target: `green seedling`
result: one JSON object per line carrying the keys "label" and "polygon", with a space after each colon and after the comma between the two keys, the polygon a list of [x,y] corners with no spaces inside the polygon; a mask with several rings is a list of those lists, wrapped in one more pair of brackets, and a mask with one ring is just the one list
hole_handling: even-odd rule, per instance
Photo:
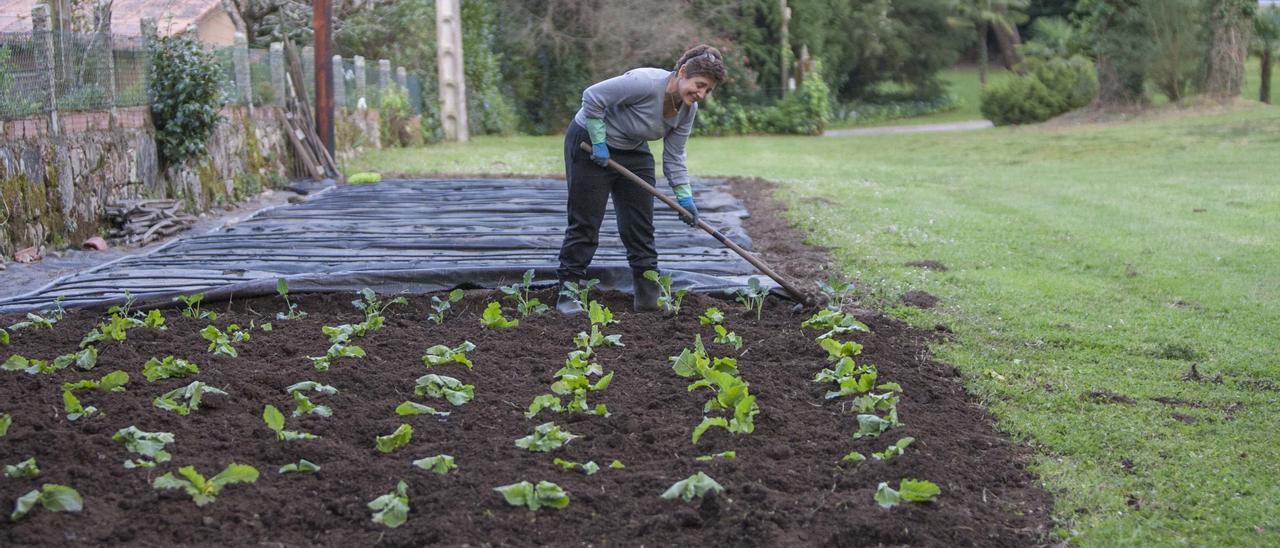
{"label": "green seedling", "polygon": [[4,477],[12,479],[25,479],[35,477],[40,473],[35,457],[31,457],[14,465],[4,465]]}
{"label": "green seedling", "polygon": [[721,324],[724,320],[724,314],[717,307],[710,307],[705,310],[703,314],[699,316],[699,323],[702,325],[708,325]]}
{"label": "green seedling", "polygon": [[563,430],[553,422],[548,422],[537,426],[532,434],[515,440],[515,446],[534,452],[550,452],[579,437]]}
{"label": "green seedling", "polygon": [[298,320],[306,317],[307,313],[298,309],[297,304],[290,301],[288,297],[289,293],[289,289],[288,284],[285,278],[278,278],[276,288],[277,292],[285,302],[287,310],[282,312],[278,312],[276,316],[277,320]]}
{"label": "green seedling", "polygon": [[735,300],[743,305],[749,310],[754,310],[756,314],[757,323],[761,320],[763,304],[769,293],[768,289],[762,286],[758,278],[752,276],[748,281],[748,287],[739,289],[736,293]]}
{"label": "green seedling", "polygon": [[466,357],[466,353],[470,351],[475,350],[476,346],[472,343],[468,341],[464,341],[461,345],[453,348],[443,345],[436,345],[428,348],[425,355],[421,359],[424,365],[429,367],[448,363],[455,362],[465,365],[470,370],[473,366],[471,360]]}
{"label": "green seedling", "polygon": [[598,406],[595,411],[602,411],[602,413],[593,413],[587,402],[587,397],[590,392],[597,392],[606,390],[614,377],[612,372],[600,378],[594,385],[586,375],[570,374],[561,375],[559,379],[551,385],[552,392],[561,396],[570,396],[570,401],[562,407],[564,411],[573,412],[585,412],[607,416],[607,411],[602,405]]}
{"label": "green seedling", "polygon": [[549,307],[536,298],[528,298],[534,275],[534,269],[529,269],[523,274],[522,281],[508,286],[499,286],[499,291],[503,293],[506,299],[515,301],[517,310],[523,318],[532,313],[540,315],[548,311]]}
{"label": "green seedling", "polygon": [[62,395],[64,406],[64,410],[68,420],[75,421],[81,418],[87,418],[98,412],[97,408],[92,406],[85,407],[75,395],[70,390],[63,390]]}
{"label": "green seedling", "polygon": [[600,326],[596,324],[592,324],[590,333],[584,332],[579,332],[574,338],[574,343],[575,347],[589,352],[594,354],[594,349],[607,346],[614,347],[621,347],[625,346],[621,341],[622,335],[618,334],[614,335],[603,335],[600,330]]}
{"label": "green seedling", "polygon": [[220,354],[234,358],[239,355],[233,344],[251,339],[249,330],[242,330],[237,324],[229,324],[225,332],[210,324],[200,331],[201,336],[210,342],[208,350],[216,355]]}
{"label": "green seedling", "polygon": [[20,321],[10,325],[9,330],[14,332],[29,328],[40,329],[52,329],[64,316],[64,312],[60,307],[55,310],[44,310],[37,313],[27,313],[25,321]]}
{"label": "green seedling", "polygon": [[384,454],[390,453],[403,446],[409,443],[412,437],[413,430],[412,426],[405,424],[401,424],[393,433],[383,436],[378,436],[375,438],[377,450]]}
{"label": "green seedling", "polygon": [[151,358],[143,365],[143,374],[148,382],[172,378],[182,378],[199,373],[199,367],[195,364],[186,360],[176,358],[171,355],[161,359]]}
{"label": "green seedling", "polygon": [[175,440],[174,434],[166,432],[145,432],[132,425],[114,432],[112,440],[119,443],[124,443],[126,448],[129,452],[138,454],[143,457],[136,460],[131,459],[124,462],[124,468],[128,469],[141,468],[153,468],[159,463],[168,462],[171,458],[171,454],[164,450],[165,446]]}
{"label": "green seedling", "polygon": [[56,484],[43,484],[40,489],[31,491],[17,499],[14,510],[10,517],[11,521],[16,521],[26,515],[38,504],[48,511],[55,512],[80,512],[83,507],[83,500],[79,493],[73,488]]}
{"label": "green seedling", "polygon": [[495,301],[488,303],[483,313],[480,321],[483,326],[492,329],[502,329],[515,327],[519,325],[519,319],[509,319],[503,316],[500,303]]}
{"label": "green seedling", "polygon": [[897,490],[890,488],[886,482],[881,482],[878,486],[874,499],[880,506],[887,509],[897,505],[902,501],[913,502],[933,502],[941,492],[939,487],[931,482],[922,480],[902,479]]}
{"label": "green seedling", "polygon": [[894,444],[890,446],[883,451],[873,453],[871,456],[877,460],[887,461],[896,456],[903,455],[905,448],[915,441],[913,437],[905,437],[900,439]]}
{"label": "green seedling", "polygon": [[255,483],[259,476],[257,469],[249,465],[232,463],[214,477],[207,479],[195,470],[193,466],[184,466],[177,471],[183,479],[179,479],[170,472],[156,478],[153,483],[153,489],[181,489],[189,495],[199,507],[214,502],[222,489],[229,485],[240,483]]}
{"label": "green seedling", "polygon": [[321,384],[314,381],[303,381],[286,387],[286,393],[290,394],[295,401],[296,407],[292,414],[293,418],[309,414],[313,414],[323,417],[332,417],[332,409],[327,406],[314,404],[305,392],[314,392],[325,395],[332,395],[337,393],[337,389],[332,386]]}
{"label": "green seedling", "polygon": [[294,473],[313,473],[318,472],[321,468],[320,466],[305,459],[301,459],[296,463],[292,463],[281,466],[278,471],[279,474]]}
{"label": "green seedling", "polygon": [[866,460],[866,456],[861,453],[856,451],[853,451],[843,456],[841,460],[844,462],[861,462]]}
{"label": "green seedling", "polygon": [[362,311],[366,317],[364,323],[368,331],[375,331],[381,328],[385,320],[384,315],[386,309],[393,305],[407,305],[409,301],[403,296],[398,296],[385,303],[381,303],[374,292],[368,288],[364,288],[357,293],[362,298],[352,301],[353,306]]}
{"label": "green seedling", "polygon": [[0,437],[6,437],[9,429],[12,425],[13,419],[11,415],[7,413],[3,413],[5,414],[0,414]]}
{"label": "green seedling", "polygon": [[415,387],[415,394],[421,396],[442,397],[448,400],[452,405],[459,406],[471,401],[474,397],[474,385],[464,384],[456,378],[433,374],[428,374],[417,379]]}
{"label": "green seedling", "polygon": [[122,342],[127,339],[127,331],[139,327],[147,327],[165,330],[165,319],[159,310],[152,310],[146,314],[136,311],[132,311],[132,306],[135,301],[134,297],[129,291],[125,291],[125,304],[109,307],[108,312],[108,318],[93,329],[81,340],[80,347],[84,348],[94,343],[107,340]]}
{"label": "green seedling", "polygon": [[284,430],[285,418],[283,414],[279,409],[269,404],[264,407],[263,418],[265,425],[276,434],[277,439],[281,441],[304,440],[310,440],[320,438],[312,433]]}
{"label": "green seedling", "polygon": [[11,341],[10,333],[6,330],[0,327],[0,344],[5,345],[9,345]]}
{"label": "green seedling", "polygon": [[827,299],[826,309],[834,311],[840,311],[846,301],[852,294],[855,288],[853,283],[845,281],[834,275],[825,281],[816,281],[817,285],[820,291]]}
{"label": "green seedling", "polygon": [[585,475],[593,475],[599,471],[600,467],[593,461],[589,461],[586,463],[580,463],[558,458],[554,458],[553,464],[560,467],[566,471],[571,471],[575,469],[581,469]]}
{"label": "green seedling", "polygon": [[546,409],[556,412],[563,412],[564,410],[561,400],[557,395],[548,393],[537,396],[533,399],[528,409],[525,414],[526,418],[534,418],[541,410]]}
{"label": "green seedling", "polygon": [[603,368],[597,363],[590,361],[593,354],[590,350],[577,350],[569,353],[564,366],[553,375],[558,378],[566,374],[577,374],[586,376],[603,374]]}
{"label": "green seedling", "polygon": [[[825,399],[834,399],[849,395],[868,393],[873,388],[878,377],[878,373],[874,366],[865,364],[847,369],[843,368],[837,368],[837,375],[847,370],[852,372],[846,375],[839,376],[834,379],[838,386],[839,390],[829,391],[824,395]],[[824,375],[821,371],[818,375]]]}
{"label": "green seedling", "polygon": [[445,475],[451,470],[458,468],[452,456],[443,454],[442,454],[413,461],[413,466],[433,472],[439,475]]}
{"label": "green seedling", "polygon": [[691,476],[672,485],[661,495],[662,499],[669,500],[681,499],[689,503],[695,497],[702,497],[708,492],[721,492],[725,489],[718,483],[703,472],[699,471]]}
{"label": "green seedling", "polygon": [[657,271],[651,270],[643,272],[643,277],[649,281],[658,284],[660,291],[660,295],[656,303],[663,308],[664,313],[673,316],[678,316],[683,299],[687,292],[686,288],[673,291],[672,286],[672,277],[669,275],[660,275]]}
{"label": "green seedling", "polygon": [[349,358],[363,358],[366,354],[362,347],[353,345],[347,345],[340,343],[334,343],[330,347],[325,355],[320,357],[308,357],[313,363],[313,367],[319,371],[328,371],[335,359],[344,357]]}
{"label": "green seedling", "polygon": [[395,408],[395,413],[400,416],[405,416],[425,414],[429,414],[441,417],[447,417],[451,413],[439,411],[432,407],[409,401],[405,401]]}
{"label": "green seedling", "polygon": [[31,359],[16,354],[9,357],[0,368],[9,371],[22,371],[30,375],[43,374],[50,374],[68,367],[73,364],[84,370],[90,370],[96,366],[98,355],[96,347],[91,346],[78,351],[62,355],[50,361]]}
{"label": "green seedling", "polygon": [[493,490],[502,494],[507,503],[513,506],[525,506],[531,511],[535,511],[545,506],[550,508],[561,509],[568,506],[570,499],[561,487],[554,483],[546,481],[540,481],[535,485],[527,481],[523,481],[516,483],[498,487]]}
{"label": "green seedling", "polygon": [[896,407],[890,411],[888,419],[882,418],[876,415],[870,414],[860,414],[856,416],[859,424],[859,430],[852,436],[856,439],[866,437],[877,437],[882,433],[890,429],[902,425],[898,421]]}
{"label": "green seedling", "polygon": [[729,451],[725,451],[718,453],[699,456],[694,459],[703,462],[711,461],[717,458],[722,458],[726,460],[736,460],[736,452],[731,450]]}
{"label": "green seedling", "polygon": [[364,185],[376,183],[381,181],[381,177],[380,173],[374,172],[360,172],[349,175],[346,179],[347,184],[354,185]]}
{"label": "green seedling", "polygon": [[858,413],[866,413],[887,412],[895,409],[900,398],[895,392],[877,393],[872,392],[854,399],[852,403],[853,410]]}
{"label": "green seedling", "polygon": [[226,392],[206,385],[201,381],[195,381],[186,386],[175,389],[158,396],[152,404],[158,408],[175,412],[185,417],[194,411],[198,411],[201,402],[206,394],[220,395],[227,396]]}
{"label": "green seedling", "polygon": [[807,320],[801,323],[802,327],[808,327],[819,330],[828,330],[819,336],[815,339],[820,341],[837,336],[844,335],[854,332],[869,332],[869,328],[852,316],[839,311],[825,309],[817,312]]}
{"label": "green seedling", "polygon": [[391,528],[395,528],[407,522],[407,515],[410,510],[407,492],[407,484],[401,480],[393,491],[378,497],[366,505],[369,509],[374,511],[372,518],[372,522],[384,525]]}
{"label": "green seedling", "polygon": [[589,294],[590,290],[599,284],[599,280],[593,278],[579,283],[568,281],[563,282],[561,286],[560,294],[572,299],[583,312],[587,311],[589,300]]}
{"label": "green seedling", "polygon": [[182,302],[185,306],[181,313],[182,316],[194,319],[207,319],[212,321],[217,319],[217,313],[213,311],[201,310],[201,304],[205,296],[205,293],[196,293],[191,295],[181,296],[176,297],[174,300]]}
{"label": "green seedling", "polygon": [[87,390],[98,390],[110,392],[125,392],[124,386],[128,383],[129,379],[128,373],[123,371],[116,371],[103,376],[98,380],[87,379],[75,382],[64,383],[61,388],[66,391]]}
{"label": "green seedling", "polygon": [[740,350],[743,345],[743,339],[735,333],[727,331],[727,329],[721,325],[717,324],[714,328],[716,335],[713,340],[714,343],[729,345],[733,346],[735,350]]}
{"label": "green seedling", "polygon": [[596,301],[590,301],[586,309],[590,323],[602,327],[618,322],[614,318],[614,316],[610,310]]}
{"label": "green seedling", "polygon": [[624,469],[625,465],[619,460],[615,459],[610,463],[609,467],[612,469]]}
{"label": "green seedling", "polygon": [[445,299],[435,296],[431,296],[433,313],[429,314],[428,318],[433,321],[438,325],[444,322],[445,313],[450,309],[452,305],[460,301],[464,295],[463,289],[454,289],[448,293]]}

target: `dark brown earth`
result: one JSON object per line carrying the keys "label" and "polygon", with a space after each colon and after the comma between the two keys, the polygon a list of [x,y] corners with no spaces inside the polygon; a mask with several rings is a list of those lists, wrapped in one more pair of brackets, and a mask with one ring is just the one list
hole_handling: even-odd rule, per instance
{"label": "dark brown earth", "polygon": [[906,292],[902,296],[902,302],[907,305],[925,309],[932,308],[938,305],[939,299],[935,296],[927,292],[919,290],[911,290]]}
{"label": "dark brown earth", "polygon": [[[17,523],[0,525],[0,545],[124,544],[309,545],[537,544],[1027,546],[1041,543],[1048,528],[1049,496],[1024,468],[1030,452],[995,432],[990,417],[965,394],[954,369],[929,358],[929,335],[877,314],[858,313],[873,331],[852,338],[865,346],[861,360],[877,365],[882,380],[900,383],[906,392],[899,406],[903,426],[874,439],[853,440],[857,422],[811,378],[826,363],[811,331],[798,326],[813,311],[793,312],[789,303],[770,301],[759,324],[736,304],[690,295],[677,318],[631,314],[627,295],[611,294],[602,297],[621,322],[604,330],[622,335],[625,348],[603,350],[599,362],[616,377],[601,397],[612,417],[543,414],[530,421],[522,414],[533,397],[546,391],[586,318],[530,317],[510,331],[483,330],[477,318],[494,292],[472,290],[440,327],[426,320],[430,298],[412,295],[409,306],[389,308],[386,328],[357,341],[369,353],[365,359],[342,359],[328,372],[315,371],[305,356],[322,354],[328,345],[319,328],[362,319],[345,293],[297,297],[308,318],[273,322],[273,332],[255,331],[236,359],[212,356],[197,331],[205,325],[167,310],[168,330],[134,329],[126,342],[104,344],[94,371],[69,369],[47,377],[0,371],[0,411],[15,417],[8,436],[0,440],[0,463],[12,464],[34,455],[42,473],[33,479],[0,479],[0,500],[7,504],[41,483],[69,484],[85,496],[84,512],[56,515],[39,508]],[[708,342],[714,333],[695,319],[709,305],[727,311],[726,327],[744,337],[743,350],[710,343],[713,355],[734,355],[761,408],[753,435],[732,435],[714,428],[695,446],[689,434],[701,419],[705,393],[686,391],[687,381],[672,373],[666,361],[701,334]],[[768,212],[765,184],[736,180],[734,190],[755,214],[746,224],[765,260],[806,284],[828,273],[826,258]],[[147,358],[171,354],[200,364],[198,379],[229,392],[229,397],[210,396],[201,410],[185,418],[151,407],[152,398],[194,378],[146,382],[140,371]],[[210,475],[232,462],[254,465],[263,474],[256,484],[229,486],[213,504],[200,508],[178,491],[154,491],[150,479],[188,464]],[[322,440],[278,442],[260,419],[268,402],[288,412],[294,408],[283,388],[307,378],[333,385],[341,392],[313,399],[334,408],[334,417],[287,418],[287,428],[321,434]],[[72,350],[99,318],[90,312],[73,312],[51,331],[20,331],[0,353],[49,359]],[[132,424],[144,430],[173,432],[173,460],[150,472],[120,466],[130,456],[110,434]],[[119,369],[132,376],[127,393],[80,393],[103,414],[72,423],[63,417],[59,386],[64,381],[99,377]],[[573,501],[565,510],[530,511],[508,506],[492,488],[522,480],[557,482]],[[930,479],[943,489],[937,502],[882,509],[872,500],[877,484],[907,478]],[[431,371],[476,385],[476,400],[459,407],[413,394],[414,379]],[[365,503],[393,489],[398,480],[407,481],[411,509],[407,524],[392,530],[372,522]],[[530,453],[512,444],[542,422],[552,420],[581,437],[553,454]],[[658,498],[670,484],[702,470],[727,488],[722,495],[687,504]],[[275,297],[214,304],[222,314],[215,325],[269,321],[284,305]],[[474,370],[455,364],[427,369],[419,358],[433,344],[457,345],[465,339],[475,343]],[[848,451],[877,452],[905,435],[917,439],[900,458],[851,464],[839,461]],[[374,450],[374,436],[389,434],[404,422],[415,427],[412,442],[388,456]],[[441,453],[454,455],[460,468],[443,477],[413,467],[410,461]],[[408,399],[453,412],[448,418],[397,417],[392,409]],[[315,475],[279,475],[276,468],[304,457],[323,466]],[[595,476],[563,471],[550,463],[556,457],[604,466]],[[698,463],[695,456],[735,449],[738,459]],[[626,469],[606,468],[616,458]]]}

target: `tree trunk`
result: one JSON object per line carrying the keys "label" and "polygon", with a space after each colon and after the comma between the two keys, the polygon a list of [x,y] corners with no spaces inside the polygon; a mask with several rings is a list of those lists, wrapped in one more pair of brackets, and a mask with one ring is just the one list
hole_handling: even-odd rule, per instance
{"label": "tree trunk", "polygon": [[1271,48],[1267,47],[1263,49],[1261,57],[1261,79],[1259,96],[1261,102],[1269,104],[1271,103],[1272,54]]}
{"label": "tree trunk", "polygon": [[1223,100],[1239,96],[1242,88],[1247,51],[1252,23],[1248,10],[1252,0],[1212,0],[1209,14],[1210,34],[1210,41],[1205,63],[1203,91],[1213,97]]}
{"label": "tree trunk", "polygon": [[988,79],[988,75],[989,55],[987,43],[988,25],[985,21],[978,25],[978,43],[979,65],[980,86],[985,89]]}
{"label": "tree trunk", "polygon": [[1009,70],[1014,70],[1024,61],[1017,51],[1017,46],[1022,43],[1016,26],[1007,23],[1008,9],[1007,4],[1002,3],[997,6],[996,10],[1005,16],[1006,24],[996,24],[993,29],[1001,54],[1003,66]]}

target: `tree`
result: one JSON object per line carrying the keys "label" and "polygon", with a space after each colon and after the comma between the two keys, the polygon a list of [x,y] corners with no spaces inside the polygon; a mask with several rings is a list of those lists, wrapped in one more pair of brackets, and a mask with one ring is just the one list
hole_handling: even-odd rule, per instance
{"label": "tree", "polygon": [[1028,0],[951,0],[951,6],[955,14],[951,19],[952,24],[958,28],[965,28],[975,31],[979,58],[979,72],[981,86],[986,87],[989,61],[988,40],[991,34],[995,34],[1002,49],[1002,58],[1007,67],[1015,65],[1019,62],[1014,46],[1018,42],[1016,25],[1026,22],[1027,17],[1024,11],[1028,6]]}
{"label": "tree", "polygon": [[1257,0],[1208,0],[1209,42],[1204,64],[1204,79],[1202,83],[1202,90],[1211,96],[1222,99],[1240,96],[1250,33],[1252,29],[1252,19],[1257,7]]}
{"label": "tree", "polygon": [[1261,81],[1259,91],[1259,100],[1265,103],[1271,104],[1271,85],[1273,58],[1280,49],[1280,7],[1272,6],[1259,12],[1254,21],[1254,29],[1255,35],[1254,48],[1260,56],[1261,72]]}

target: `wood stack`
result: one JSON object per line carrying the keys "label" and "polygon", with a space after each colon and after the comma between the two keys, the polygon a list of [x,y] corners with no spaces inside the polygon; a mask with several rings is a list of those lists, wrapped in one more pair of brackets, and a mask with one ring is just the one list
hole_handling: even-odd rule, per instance
{"label": "wood stack", "polygon": [[339,173],[336,163],[320,139],[315,129],[314,115],[305,90],[301,60],[297,48],[289,41],[285,41],[286,70],[286,99],[285,120],[288,131],[288,136],[297,158],[302,165],[304,172],[310,174],[313,179],[337,178]]}
{"label": "wood stack", "polygon": [[190,227],[197,220],[193,216],[180,213],[180,203],[175,200],[132,200],[107,204],[106,214],[113,226],[108,232],[108,236],[128,244],[144,245],[175,234]]}

